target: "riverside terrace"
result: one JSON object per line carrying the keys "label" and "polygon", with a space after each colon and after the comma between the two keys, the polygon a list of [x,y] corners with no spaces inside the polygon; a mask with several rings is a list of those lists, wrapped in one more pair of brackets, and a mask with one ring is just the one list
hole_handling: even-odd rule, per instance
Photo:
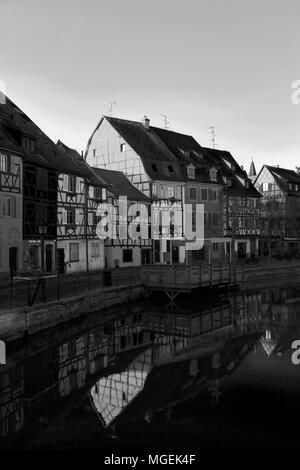
{"label": "riverside terrace", "polygon": [[146,289],[148,294],[154,291],[163,291],[172,299],[182,292],[190,292],[194,289],[203,287],[222,286],[234,286],[244,283],[244,265],[217,264],[217,265],[182,266],[153,265],[125,268],[117,268],[110,270],[93,271],[88,273],[64,274],[66,275],[53,274],[37,276],[13,276],[10,282],[1,282],[1,299],[0,310],[12,310],[19,307],[36,305],[37,304],[58,301],[62,299],[85,295],[112,286],[129,286],[135,284],[142,284]]}
{"label": "riverside terrace", "polygon": [[59,301],[67,298],[75,301],[78,296],[87,296],[93,293],[98,293],[108,288],[117,287],[129,288],[133,286],[141,286],[146,296],[155,291],[164,291],[172,301],[182,292],[189,292],[198,288],[226,286],[227,287],[241,286],[249,281],[253,282],[257,281],[266,282],[274,277],[279,276],[288,278],[300,275],[300,265],[299,260],[285,260],[279,261],[274,259],[271,263],[263,262],[236,264],[226,264],[187,266],[148,265],[126,268],[107,269],[85,273],[67,274],[63,275],[53,274],[48,276],[24,277],[20,278],[16,276],[9,281],[1,281],[0,288],[1,295],[0,310],[7,311],[19,308]]}

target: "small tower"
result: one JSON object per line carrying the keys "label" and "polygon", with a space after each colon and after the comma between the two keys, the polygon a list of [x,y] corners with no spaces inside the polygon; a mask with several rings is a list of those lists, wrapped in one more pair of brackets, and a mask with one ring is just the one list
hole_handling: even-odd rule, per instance
{"label": "small tower", "polygon": [[254,179],[255,181],[257,175],[254,163],[253,158],[252,159],[248,175],[251,181],[254,182]]}

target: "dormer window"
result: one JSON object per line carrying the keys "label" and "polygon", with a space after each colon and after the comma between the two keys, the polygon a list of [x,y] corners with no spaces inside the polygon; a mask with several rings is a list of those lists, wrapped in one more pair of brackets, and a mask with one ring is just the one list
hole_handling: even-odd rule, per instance
{"label": "dormer window", "polygon": [[179,148],[178,150],[185,156],[188,157],[190,156],[190,151]]}
{"label": "dormer window", "polygon": [[174,169],[172,165],[168,165],[168,169],[170,174],[174,174],[174,172],[175,174]]}
{"label": "dormer window", "polygon": [[33,139],[28,136],[22,136],[22,145],[25,150],[34,152],[35,150],[35,143]]}
{"label": "dormer window", "polygon": [[193,179],[195,179],[195,169],[194,165],[190,164],[187,168],[187,172],[188,178]]}
{"label": "dormer window", "polygon": [[152,164],[152,168],[154,172],[157,172],[158,171],[157,166],[156,164]]}
{"label": "dormer window", "polygon": [[203,159],[203,154],[194,150],[192,150],[193,155],[200,159]]}
{"label": "dormer window", "polygon": [[234,171],[236,170],[236,165],[235,164],[231,164],[231,170]]}
{"label": "dormer window", "polygon": [[216,182],[217,180],[217,172],[216,167],[215,169],[214,167],[210,169],[210,179],[212,182]]}

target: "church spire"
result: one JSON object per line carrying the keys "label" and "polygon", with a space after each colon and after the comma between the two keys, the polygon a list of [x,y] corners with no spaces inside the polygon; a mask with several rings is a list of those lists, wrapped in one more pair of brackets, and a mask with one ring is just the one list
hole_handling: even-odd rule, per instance
{"label": "church spire", "polygon": [[257,177],[255,176],[257,175],[254,163],[253,158],[252,159],[248,175],[251,178]]}

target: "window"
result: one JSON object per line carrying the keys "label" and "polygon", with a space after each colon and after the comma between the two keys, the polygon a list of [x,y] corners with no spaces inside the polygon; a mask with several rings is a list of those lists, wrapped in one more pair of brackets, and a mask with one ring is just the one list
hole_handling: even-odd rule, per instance
{"label": "window", "polygon": [[92,243],[91,248],[91,257],[94,258],[99,258],[100,256],[100,247],[99,243]]}
{"label": "window", "polygon": [[208,198],[208,193],[207,189],[202,188],[201,191],[201,199],[203,200],[207,200]]}
{"label": "window", "polygon": [[168,198],[170,198],[174,197],[175,191],[174,192],[174,187],[170,186],[169,185],[167,190],[168,192]]}
{"label": "window", "polygon": [[70,225],[74,225],[75,223],[75,211],[72,209],[68,210],[67,211],[67,224]]}
{"label": "window", "polygon": [[170,174],[174,174],[174,169],[172,165],[168,165],[168,169]]}
{"label": "window", "polygon": [[95,147],[93,150],[93,157],[96,157],[97,155],[97,150]]}
{"label": "window", "polygon": [[35,151],[35,143],[33,139],[27,136],[23,136],[22,139],[22,145],[25,150],[30,151]]}
{"label": "window", "polygon": [[7,155],[1,154],[0,155],[0,171],[7,172],[9,172],[9,157]]}
{"label": "window", "polygon": [[120,150],[121,152],[125,152],[126,148],[126,144],[125,143],[121,143],[120,146]]}
{"label": "window", "polygon": [[292,183],[288,183],[288,189],[291,190],[293,189],[293,187]]}
{"label": "window", "polygon": [[36,246],[30,246],[29,255],[30,261],[30,265],[31,267],[35,267],[38,266],[38,247]]}
{"label": "window", "polygon": [[217,181],[217,170],[215,168],[211,168],[210,173],[210,177],[211,181],[215,181],[213,182]]}
{"label": "window", "polygon": [[69,176],[68,185],[68,191],[74,193],[76,192],[76,177],[74,176]]}
{"label": "window", "polygon": [[93,195],[95,199],[101,199],[102,197],[102,188],[98,187],[94,187],[93,190]]}
{"label": "window", "polygon": [[155,172],[159,171],[157,169],[157,165],[156,164],[152,164],[152,168],[154,172]]}
{"label": "window", "polygon": [[102,200],[106,200],[107,197],[106,188],[102,188]]}
{"label": "window", "polygon": [[217,190],[213,190],[212,193],[212,198],[213,200],[217,200]]}
{"label": "window", "polygon": [[77,243],[71,243],[69,246],[69,261],[72,262],[78,262],[79,260],[79,244]]}
{"label": "window", "polygon": [[124,249],[123,252],[123,262],[125,263],[134,261],[133,260],[133,250],[131,249]]}
{"label": "window", "polygon": [[157,186],[158,185],[154,184],[152,186],[152,194],[153,196],[157,196]]}
{"label": "window", "polygon": [[192,230],[195,230],[196,226],[196,213],[195,209],[193,209],[192,214]]}
{"label": "window", "polygon": [[188,178],[193,179],[195,179],[195,168],[192,164],[187,167],[187,172]]}
{"label": "window", "polygon": [[4,197],[3,200],[2,213],[3,217],[11,217],[12,213],[12,202],[10,197]]}
{"label": "window", "polygon": [[194,187],[190,187],[189,190],[189,198],[192,200],[196,200],[196,188]]}
{"label": "window", "polygon": [[212,246],[212,251],[214,252],[218,252],[219,248],[219,244],[217,243],[213,243]]}
{"label": "window", "polygon": [[219,223],[219,218],[218,213],[213,213],[212,216],[212,224],[214,227],[218,227]]}

